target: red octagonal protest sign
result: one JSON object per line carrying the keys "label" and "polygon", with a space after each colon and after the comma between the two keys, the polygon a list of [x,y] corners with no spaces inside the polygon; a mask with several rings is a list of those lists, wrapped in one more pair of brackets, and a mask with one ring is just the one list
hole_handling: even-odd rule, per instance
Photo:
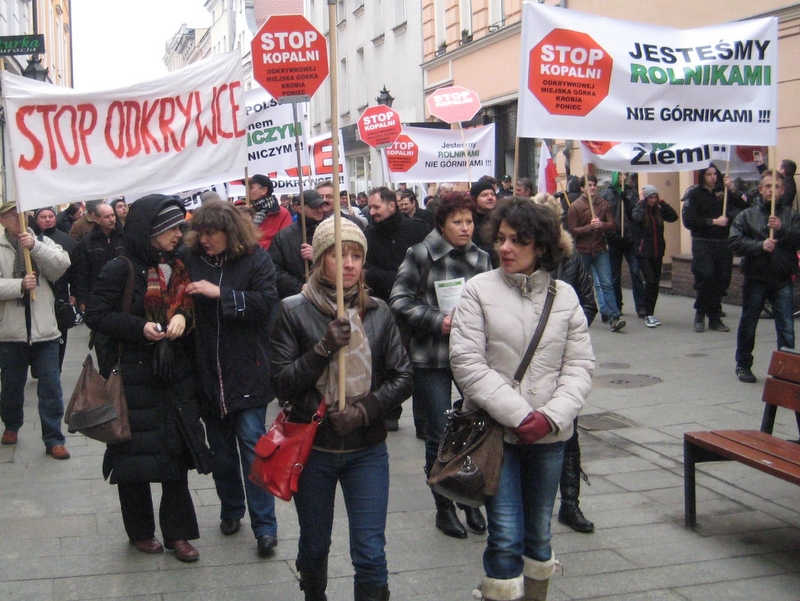
{"label": "red octagonal protest sign", "polygon": [[361,140],[373,148],[382,148],[390,145],[395,142],[402,131],[402,125],[397,112],[384,105],[368,107],[362,114],[358,121],[358,129]]}
{"label": "red octagonal protest sign", "polygon": [[406,134],[401,134],[393,144],[386,148],[385,153],[390,172],[395,173],[404,173],[408,171],[417,163],[419,156],[419,149],[416,143]]}
{"label": "red octagonal protest sign", "polygon": [[589,140],[581,141],[593,154],[601,156],[604,155],[613,148],[619,144],[618,142],[596,141]]}
{"label": "red octagonal protest sign", "polygon": [[329,74],[327,40],[303,15],[273,15],[265,22],[251,43],[253,70],[253,78],[280,103],[307,101],[319,88]]}
{"label": "red octagonal protest sign", "polygon": [[590,112],[608,95],[613,61],[609,54],[587,34],[566,29],[555,29],[548,34],[530,51],[529,60],[528,88],[551,115],[585,116]]}
{"label": "red octagonal protest sign", "polygon": [[477,93],[460,86],[452,86],[450,87],[440,88],[427,97],[426,101],[430,114],[445,122],[452,123],[467,121],[471,120],[481,107],[481,103]]}

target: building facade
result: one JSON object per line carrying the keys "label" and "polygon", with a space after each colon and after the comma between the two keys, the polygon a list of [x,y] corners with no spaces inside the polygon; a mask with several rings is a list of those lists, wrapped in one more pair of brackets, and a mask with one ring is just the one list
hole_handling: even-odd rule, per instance
{"label": "building facade", "polygon": [[[39,79],[61,86],[73,87],[71,15],[71,0],[3,0],[1,4],[4,8],[0,13],[0,36],[19,36],[37,33],[44,36],[44,52],[37,55],[10,55],[0,57],[4,70],[20,75],[29,67],[35,67]],[[0,120],[0,156],[2,160],[0,167],[0,201],[13,200],[14,193],[11,178],[7,177],[7,168],[11,163],[12,157],[5,141],[5,120],[3,116]]]}
{"label": "building facade", "polygon": [[[513,172],[521,48],[522,0],[422,0],[422,68],[425,94],[445,85],[460,85],[477,92],[482,102],[482,109],[476,117],[475,123],[497,123],[497,176]],[[800,4],[771,0],[755,3],[744,0],[731,0],[723,4],[685,0],[664,0],[656,6],[634,0],[547,0],[543,3],[603,16],[685,29],[745,19],[773,16],[779,19],[778,118],[778,137],[777,156],[769,161],[776,164],[783,157],[797,161],[800,145],[800,65],[796,59],[800,54]],[[682,192],[694,182],[694,173],[690,172],[640,174],[639,185],[654,184],[666,200],[679,211]],[[562,179],[568,169],[579,176],[583,171],[577,142],[547,140],[559,151],[556,157]],[[523,140],[519,141],[519,175],[536,178],[540,140]],[[667,229],[667,256],[691,252],[691,242],[688,231],[678,224],[670,224]]]}

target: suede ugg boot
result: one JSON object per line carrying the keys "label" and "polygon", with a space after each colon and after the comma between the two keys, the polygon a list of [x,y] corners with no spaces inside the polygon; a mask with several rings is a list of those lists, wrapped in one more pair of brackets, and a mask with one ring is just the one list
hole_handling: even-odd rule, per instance
{"label": "suede ugg boot", "polygon": [[486,577],[483,578],[481,584],[477,589],[473,590],[473,598],[477,600],[490,601],[523,601],[524,587],[524,579],[522,575],[509,579],[497,579]]}
{"label": "suede ugg boot", "polygon": [[523,569],[524,583],[524,601],[546,601],[550,578],[554,572],[556,563],[554,554],[551,554],[550,560],[543,562],[534,560],[530,558],[523,556],[524,565]]}

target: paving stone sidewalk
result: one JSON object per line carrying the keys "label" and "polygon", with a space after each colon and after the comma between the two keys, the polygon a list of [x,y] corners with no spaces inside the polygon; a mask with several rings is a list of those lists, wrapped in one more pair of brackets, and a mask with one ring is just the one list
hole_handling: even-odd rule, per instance
{"label": "paving stone sidewalk", "polygon": [[[734,377],[734,350],[739,307],[725,306],[730,333],[693,333],[691,299],[661,295],[658,305],[659,328],[647,329],[642,320],[627,315],[628,327],[616,335],[599,321],[590,328],[598,364],[594,388],[581,421],[583,463],[592,485],[583,487],[580,506],[598,528],[594,535],[576,534],[553,519],[553,547],[563,567],[551,581],[549,600],[673,601],[800,600],[800,489],[737,463],[705,464],[698,469],[698,528],[692,532],[683,526],[682,436],[684,431],[723,428],[759,428],[762,413],[761,388],[776,336],[770,319],[759,322],[754,371],[760,381],[755,385],[742,384]],[[44,455],[36,409],[35,381],[28,382],[25,423],[17,447],[0,447],[0,600],[55,601],[101,599],[148,601],[209,600],[301,600],[294,569],[298,529],[293,505],[277,501],[280,545],[273,559],[259,560],[248,524],[236,536],[224,537],[218,530],[219,505],[211,478],[192,474],[189,478],[201,527],[200,562],[182,565],[169,552],[162,556],[142,556],[126,542],[115,489],[101,478],[102,444],[71,434],[66,441],[73,458],[59,462]],[[484,536],[471,535],[465,540],[448,539],[435,530],[433,502],[422,477],[423,443],[414,437],[409,406],[401,420],[401,430],[389,436],[392,478],[387,537],[392,599],[407,601],[467,601],[480,578]],[[352,600],[352,578],[343,505],[339,498],[330,566],[329,600]],[[63,380],[66,397],[71,391],[86,353],[88,330],[83,325],[72,330]],[[775,434],[798,439],[794,415],[779,411]],[[278,408],[272,405],[267,418],[271,420]],[[625,309],[634,306],[627,292]]]}

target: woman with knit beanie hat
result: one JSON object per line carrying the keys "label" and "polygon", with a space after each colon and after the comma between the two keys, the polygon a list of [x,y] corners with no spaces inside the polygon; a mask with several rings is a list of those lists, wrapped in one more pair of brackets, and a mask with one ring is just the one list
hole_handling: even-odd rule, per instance
{"label": "woman with knit beanie hat", "polygon": [[[349,523],[351,558],[355,572],[355,601],[389,599],[387,563],[385,553],[385,532],[389,487],[389,470],[384,416],[412,393],[413,372],[391,312],[383,301],[370,297],[364,282],[363,264],[367,249],[366,237],[354,223],[341,220],[341,237],[346,318],[336,318],[336,273],[334,219],[328,218],[319,225],[314,235],[311,273],[302,293],[282,300],[269,345],[272,380],[278,399],[291,407],[291,421],[309,423],[321,401],[328,405],[294,498],[300,527],[296,566],[306,601],[324,601],[337,482],[342,486]],[[338,409],[338,350],[346,348],[346,409]]]}
{"label": "woman with knit beanie hat", "polygon": [[[185,289],[190,282],[186,268],[174,251],[182,236],[185,210],[178,198],[154,194],[141,198],[132,204],[125,227],[125,258],[119,257],[107,263],[100,273],[86,305],[86,323],[91,329],[110,337],[109,348],[119,348],[119,366],[130,416],[132,439],[126,443],[108,445],[103,462],[103,476],[117,485],[124,527],[131,543],[142,553],[157,554],[167,549],[174,550],[176,558],[185,562],[197,561],[199,554],[189,541],[200,537],[186,472],[193,468],[202,473],[210,472],[211,456],[206,444],[194,387],[195,375],[185,337],[194,327],[194,303]],[[155,519],[151,491],[152,482],[161,483],[162,493],[158,515],[164,546],[155,536]],[[131,268],[133,272],[132,304],[127,312],[122,309]],[[170,360],[157,361],[157,351],[167,351],[161,357],[171,356]]]}

